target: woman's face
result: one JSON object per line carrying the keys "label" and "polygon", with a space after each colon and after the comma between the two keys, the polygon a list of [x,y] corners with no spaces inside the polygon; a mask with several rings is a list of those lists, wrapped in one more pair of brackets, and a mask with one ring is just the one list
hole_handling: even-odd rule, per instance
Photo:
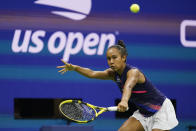
{"label": "woman's face", "polygon": [[127,56],[121,56],[120,51],[118,49],[114,48],[110,48],[107,52],[106,56],[107,54],[107,60],[108,64],[112,70],[113,69],[114,71],[118,71],[117,72],[122,69],[125,63],[126,57]]}

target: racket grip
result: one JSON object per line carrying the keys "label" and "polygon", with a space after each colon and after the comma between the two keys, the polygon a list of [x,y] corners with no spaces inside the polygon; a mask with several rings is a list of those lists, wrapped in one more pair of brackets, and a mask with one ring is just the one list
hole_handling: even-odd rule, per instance
{"label": "racket grip", "polygon": [[108,107],[107,110],[110,111],[117,111],[117,106],[111,106],[113,107]]}
{"label": "racket grip", "polygon": [[[117,106],[111,106],[113,107],[108,107],[107,110],[110,111],[117,111],[118,110]],[[126,110],[127,112],[129,110],[129,106]]]}

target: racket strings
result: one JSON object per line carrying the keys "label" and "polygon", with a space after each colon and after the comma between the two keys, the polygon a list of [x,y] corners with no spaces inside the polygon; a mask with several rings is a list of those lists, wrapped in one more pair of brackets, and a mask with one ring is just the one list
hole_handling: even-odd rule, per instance
{"label": "racket strings", "polygon": [[62,105],[61,108],[62,112],[68,117],[73,120],[82,121],[87,121],[92,120],[95,116],[96,114],[94,110],[90,107],[85,104],[81,103],[66,103]]}

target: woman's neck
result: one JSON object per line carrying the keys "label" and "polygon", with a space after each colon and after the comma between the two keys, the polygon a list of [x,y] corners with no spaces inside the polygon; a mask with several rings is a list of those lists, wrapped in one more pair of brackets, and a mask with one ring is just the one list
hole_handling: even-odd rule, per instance
{"label": "woman's neck", "polygon": [[123,64],[121,69],[118,71],[116,72],[121,76],[126,66],[126,62],[125,64]]}

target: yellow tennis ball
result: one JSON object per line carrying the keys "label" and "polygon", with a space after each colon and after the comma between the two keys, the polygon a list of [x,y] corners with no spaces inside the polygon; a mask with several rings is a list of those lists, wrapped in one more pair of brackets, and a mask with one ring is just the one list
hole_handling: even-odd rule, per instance
{"label": "yellow tennis ball", "polygon": [[140,6],[137,4],[132,4],[130,7],[131,12],[136,13],[138,13],[140,9]]}

